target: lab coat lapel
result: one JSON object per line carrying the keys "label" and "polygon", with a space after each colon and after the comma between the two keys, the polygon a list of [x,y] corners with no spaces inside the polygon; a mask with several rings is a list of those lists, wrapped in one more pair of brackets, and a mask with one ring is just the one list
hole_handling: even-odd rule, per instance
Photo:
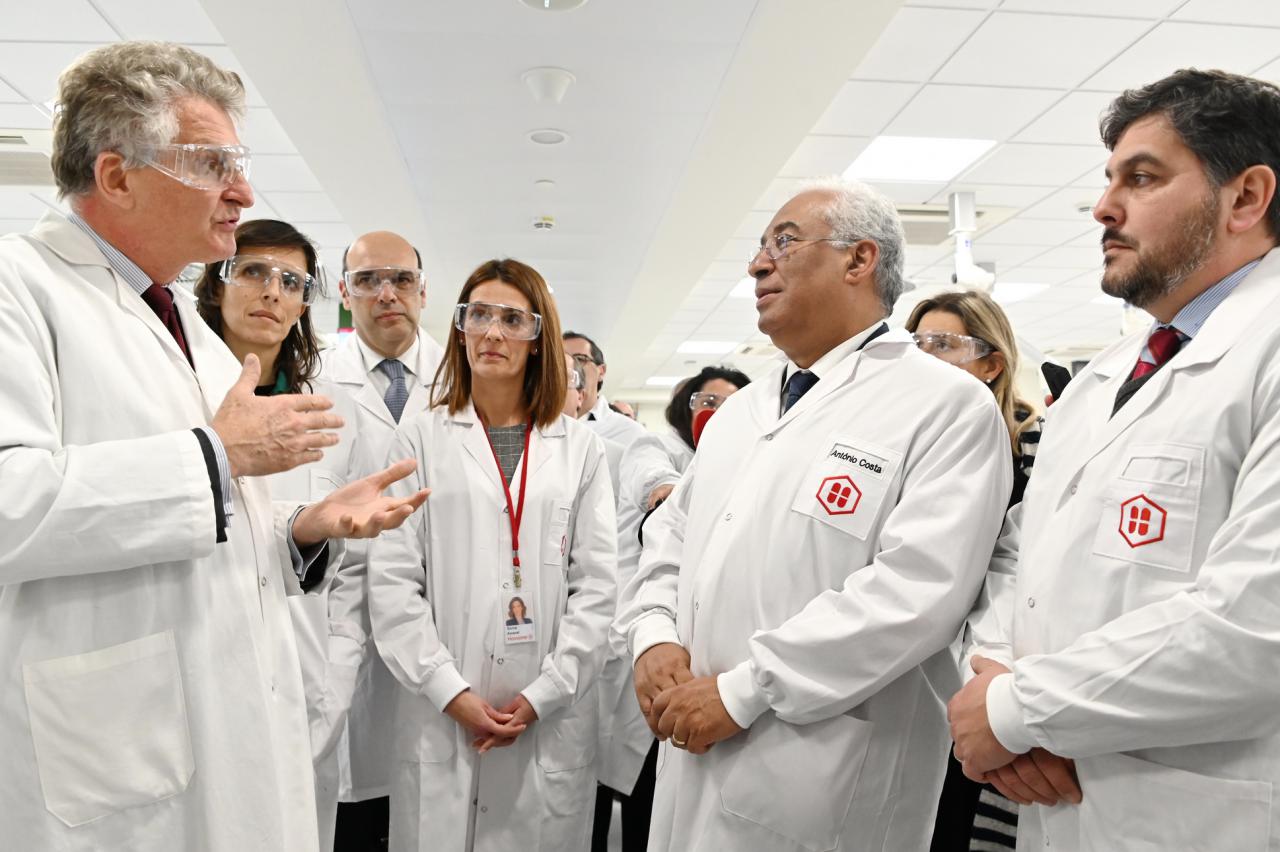
{"label": "lab coat lapel", "polygon": [[[330,375],[331,380],[343,386],[357,403],[393,430],[397,427],[397,423],[389,411],[383,398],[378,392],[365,368],[363,358],[354,331],[344,340],[333,354],[332,369]],[[405,411],[409,411],[407,405]]]}
{"label": "lab coat lapel", "polygon": [[1076,473],[1105,450],[1168,393],[1171,382],[1181,372],[1217,362],[1258,321],[1273,321],[1274,311],[1271,305],[1276,301],[1275,280],[1280,274],[1280,250],[1273,250],[1214,311],[1196,336],[1145,384],[1114,416],[1110,416],[1116,392],[1127,377],[1145,345],[1146,332],[1137,335],[1100,360],[1092,378],[1102,382],[1090,401],[1090,424],[1096,424],[1105,418],[1105,425],[1096,428],[1095,437],[1085,448],[1075,469]]}
{"label": "lab coat lapel", "polygon": [[484,426],[476,414],[474,407],[469,404],[466,408],[459,410],[451,419],[457,426],[468,429],[462,445],[478,471],[498,500],[502,500],[502,483],[492,447],[489,442]]}

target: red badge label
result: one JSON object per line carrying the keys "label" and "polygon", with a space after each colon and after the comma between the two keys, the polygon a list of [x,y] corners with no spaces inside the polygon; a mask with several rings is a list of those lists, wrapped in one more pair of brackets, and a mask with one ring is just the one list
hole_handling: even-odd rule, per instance
{"label": "red badge label", "polygon": [[1144,494],[1140,494],[1123,502],[1120,507],[1121,513],[1119,531],[1122,537],[1131,548],[1135,548],[1160,541],[1164,538],[1167,513],[1163,508]]}
{"label": "red badge label", "polygon": [[829,515],[852,515],[856,510],[861,498],[862,493],[849,475],[839,475],[822,479],[816,498]]}

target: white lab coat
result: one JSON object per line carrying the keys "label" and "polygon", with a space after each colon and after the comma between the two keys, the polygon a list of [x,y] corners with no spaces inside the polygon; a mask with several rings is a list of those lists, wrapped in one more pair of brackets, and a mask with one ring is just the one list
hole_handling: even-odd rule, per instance
{"label": "white lab coat", "polygon": [[[338,761],[335,750],[351,705],[359,663],[358,650],[365,636],[342,621],[330,624],[328,585],[316,593],[289,596],[288,605],[293,624],[307,708],[315,776],[318,829],[321,850],[333,848],[339,785]],[[337,432],[341,442],[324,450],[323,460],[266,477],[273,499],[303,503],[317,502],[360,475],[365,465],[359,452],[358,417],[354,402],[345,393],[318,377],[306,392],[324,395],[334,402],[331,411],[343,417],[345,426]],[[346,542],[331,542],[330,563],[337,565],[344,560]]]}
{"label": "white lab coat", "polygon": [[286,523],[295,506],[272,505],[264,480],[240,478],[231,485],[234,508],[226,542],[215,545],[215,511],[205,460],[191,428],[207,424],[241,370],[236,360],[198,316],[191,296],[175,290],[175,300],[197,371],[193,372],[172,337],[143,300],[114,272],[91,239],[66,219],[50,213],[30,234],[0,237],[0,536],[0,651],[5,681],[0,693],[0,845],[17,850],[307,850],[317,848],[315,805],[302,682],[285,596],[300,592],[288,555]]}
{"label": "white lab coat", "polygon": [[634,441],[647,434],[647,430],[636,421],[609,408],[607,399],[599,393],[596,404],[586,417],[581,418],[594,432],[604,438],[622,445],[624,451]]}
{"label": "white lab coat", "polygon": [[[634,692],[633,661],[629,653],[621,648],[610,654],[601,676],[598,691],[601,711],[600,738],[596,767],[597,781],[630,796],[654,739],[641,711]],[[676,483],[693,458],[693,451],[673,430],[660,435],[647,434],[632,443],[623,457],[622,470],[623,486],[616,498],[618,513],[618,581],[621,589],[634,574],[640,558],[639,528],[647,512],[648,496],[657,486]]]}
{"label": "white lab coat", "polygon": [[[1014,662],[1013,690],[1003,695],[1036,741],[1054,753],[1075,758],[1084,798],[1081,806],[1023,807],[1019,830],[1019,849],[1089,850],[1280,850],[1280,826],[1274,792],[1280,781],[1280,623],[1280,347],[1280,251],[1272,251],[1215,310],[1195,337],[1111,418],[1114,397],[1144,346],[1145,333],[1128,338],[1100,354],[1048,412],[1043,441],[1024,502],[1009,517],[970,636],[980,653]],[[1127,529],[1125,508],[1151,509],[1146,528]]]}
{"label": "white lab coat", "polygon": [[[521,530],[522,586],[513,589],[510,525],[497,468],[483,427],[470,407],[451,416],[441,407],[404,423],[395,450],[418,460],[420,468],[397,492],[427,487],[433,490],[424,509],[398,530],[383,534],[371,547],[369,580],[370,610],[378,650],[400,684],[396,722],[397,766],[391,800],[391,849],[396,850],[584,850],[588,848],[595,786],[592,764],[596,745],[597,707],[593,686],[602,665],[616,598],[616,517],[600,439],[563,415],[547,428],[535,428],[529,447],[530,464]],[[442,711],[467,686],[498,708],[523,693],[540,717],[513,745],[478,756],[470,746],[471,736]],[[508,600],[520,595],[535,626],[536,642],[506,645],[504,631]],[[520,469],[512,478],[512,502],[518,501]]]}
{"label": "white lab coat", "polygon": [[[319,773],[339,773],[339,801],[359,801],[389,795],[392,759],[395,682],[374,649],[369,634],[365,581],[367,542],[349,542],[345,558],[330,592],[331,623],[359,627],[360,645],[336,638],[330,651],[341,665],[355,660],[359,666],[356,689],[339,744]],[[383,395],[371,381],[355,332],[346,336],[337,347],[324,351],[321,378],[327,387],[347,396],[355,403],[356,427],[361,443],[358,461],[350,474],[357,478],[385,468],[397,425],[383,399]],[[417,379],[402,414],[402,422],[427,409],[432,382],[444,351],[438,342],[419,329],[417,358],[411,366]]]}
{"label": "white lab coat", "polygon": [[689,649],[694,676],[716,675],[725,706],[750,728],[698,757],[665,744],[660,751],[650,850],[923,850],[928,844],[948,746],[942,694],[959,680],[949,648],[978,592],[1012,484],[1008,433],[988,389],[966,374],[925,354],[900,330],[880,336],[837,362],[797,404],[779,418],[782,365],[729,398],[708,425],[693,463],[667,502],[645,523],[645,548],[636,577],[625,588],[617,626],[637,657],[658,641],[678,642]]}

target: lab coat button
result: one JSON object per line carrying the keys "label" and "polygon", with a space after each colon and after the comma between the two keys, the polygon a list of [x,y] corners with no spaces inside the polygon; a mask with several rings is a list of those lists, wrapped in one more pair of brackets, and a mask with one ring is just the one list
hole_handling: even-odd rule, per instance
{"label": "lab coat button", "polygon": [[774,437],[775,436],[771,433],[765,435],[765,440],[768,441],[772,441]]}
{"label": "lab coat button", "polygon": [[504,582],[503,585],[503,589],[510,589],[511,586],[510,582]]}
{"label": "lab coat button", "polygon": [[694,605],[695,611],[699,610],[700,606],[701,605],[697,602],[695,602],[695,607]]}
{"label": "lab coat button", "polygon": [[725,517],[724,515],[724,520],[727,522],[732,520],[733,519],[733,515],[730,511],[730,513],[726,513]]}
{"label": "lab coat button", "polygon": [[260,578],[260,584],[262,588],[266,588],[268,583],[267,578],[264,576]]}
{"label": "lab coat button", "polygon": [[[1078,490],[1078,485],[1072,485],[1070,489],[1070,494],[1073,495],[1077,494]],[[1048,842],[1046,839],[1046,846]]]}
{"label": "lab coat button", "polygon": [[481,806],[480,809],[481,813],[487,813],[487,806]]}
{"label": "lab coat button", "polygon": [[504,658],[499,657],[496,661],[498,665],[502,665],[504,662]]}
{"label": "lab coat button", "polygon": [[1036,604],[1034,597],[1029,597],[1027,602],[1028,608],[1034,608]]}

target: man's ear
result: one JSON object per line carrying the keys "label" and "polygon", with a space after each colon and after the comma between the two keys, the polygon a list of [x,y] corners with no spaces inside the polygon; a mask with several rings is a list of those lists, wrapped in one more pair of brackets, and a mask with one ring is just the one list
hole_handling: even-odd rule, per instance
{"label": "man's ear", "polygon": [[874,275],[880,256],[879,246],[874,241],[863,239],[848,247],[847,254],[846,278],[852,285],[868,280],[874,280]]}
{"label": "man's ear", "polygon": [[103,151],[98,154],[94,166],[94,182],[99,195],[104,202],[120,209],[132,209],[136,202],[132,186],[133,170],[126,168],[124,156],[115,151]]}
{"label": "man's ear", "polygon": [[1227,216],[1227,230],[1232,233],[1243,233],[1251,229],[1260,221],[1265,221],[1269,207],[1277,188],[1277,176],[1271,168],[1265,165],[1257,164],[1245,169],[1229,183],[1233,197]]}

